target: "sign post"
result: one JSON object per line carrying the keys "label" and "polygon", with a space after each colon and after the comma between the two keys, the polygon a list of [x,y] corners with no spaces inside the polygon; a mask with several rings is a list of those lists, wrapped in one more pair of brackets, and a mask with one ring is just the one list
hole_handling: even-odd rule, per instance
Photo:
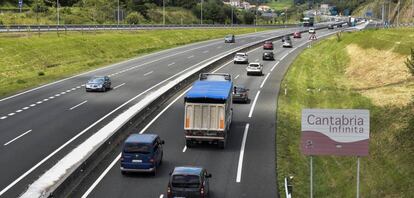
{"label": "sign post", "polygon": [[22,12],[23,0],[19,0],[18,2],[19,6],[19,12],[21,13]]}
{"label": "sign post", "polygon": [[360,174],[360,156],[368,156],[369,142],[369,131],[370,129],[369,110],[343,109],[302,109],[301,149],[303,154],[310,156],[310,197],[313,198],[313,155],[320,155],[353,156],[357,156],[357,193],[356,197],[359,198]]}

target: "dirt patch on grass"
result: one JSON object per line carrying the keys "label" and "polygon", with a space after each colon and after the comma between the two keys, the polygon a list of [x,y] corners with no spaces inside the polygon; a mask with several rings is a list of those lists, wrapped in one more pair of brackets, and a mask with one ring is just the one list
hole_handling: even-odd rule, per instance
{"label": "dirt patch on grass", "polygon": [[406,56],[392,52],[392,50],[387,51],[374,49],[364,49],[354,44],[346,46],[347,53],[349,54],[350,60],[349,64],[345,71],[348,82],[352,88],[357,90],[362,94],[372,99],[374,104],[382,106],[391,105],[405,106],[410,102],[414,93],[414,80],[408,70],[404,63]]}

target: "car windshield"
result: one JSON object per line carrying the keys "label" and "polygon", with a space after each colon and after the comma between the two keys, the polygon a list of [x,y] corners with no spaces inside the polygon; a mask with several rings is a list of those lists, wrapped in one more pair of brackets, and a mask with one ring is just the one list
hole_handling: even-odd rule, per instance
{"label": "car windshield", "polygon": [[126,143],[124,147],[124,152],[128,153],[132,153],[149,154],[151,152],[151,148],[150,145],[146,144],[136,143]]}
{"label": "car windshield", "polygon": [[268,55],[272,55],[272,53],[270,52],[266,52],[263,54]]}
{"label": "car windshield", "polygon": [[101,83],[105,80],[102,78],[96,78],[89,80],[89,83]]}
{"label": "car windshield", "polygon": [[247,90],[243,87],[235,87],[235,93],[241,93],[246,91]]}
{"label": "car windshield", "polygon": [[246,56],[242,54],[236,54],[236,57],[240,57],[244,58]]}
{"label": "car windshield", "polygon": [[253,67],[259,67],[259,64],[251,64],[248,66]]}
{"label": "car windshield", "polygon": [[272,44],[272,42],[270,41],[266,41],[265,44]]}
{"label": "car windshield", "polygon": [[230,35],[227,35],[226,38],[230,38],[230,39],[234,36]]}
{"label": "car windshield", "polygon": [[198,188],[200,184],[199,176],[195,175],[174,175],[172,181],[172,185],[173,187],[186,188]]}

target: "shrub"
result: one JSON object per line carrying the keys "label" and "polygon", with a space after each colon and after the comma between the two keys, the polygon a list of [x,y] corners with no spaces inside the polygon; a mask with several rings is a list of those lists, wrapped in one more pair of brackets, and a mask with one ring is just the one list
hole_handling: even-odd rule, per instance
{"label": "shrub", "polygon": [[38,74],[38,76],[44,76],[46,74],[42,71],[39,71]]}
{"label": "shrub", "polygon": [[129,14],[128,15],[126,18],[127,23],[132,24],[139,24],[139,23],[144,21],[144,17],[140,14],[137,12],[133,12]]}

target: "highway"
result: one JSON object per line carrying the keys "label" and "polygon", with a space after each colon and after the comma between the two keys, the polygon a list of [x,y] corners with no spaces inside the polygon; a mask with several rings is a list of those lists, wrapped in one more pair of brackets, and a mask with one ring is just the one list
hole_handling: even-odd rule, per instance
{"label": "highway", "polygon": [[[243,85],[250,89],[249,97],[251,101],[247,104],[235,104],[233,121],[227,146],[224,150],[218,149],[216,145],[200,145],[193,148],[186,148],[183,128],[184,110],[183,91],[167,102],[157,116],[145,127],[130,133],[157,133],[165,141],[163,162],[155,177],[148,174],[132,174],[125,176],[121,175],[119,162],[121,147],[119,146],[90,174],[70,197],[166,197],[166,192],[169,174],[175,166],[192,165],[205,167],[212,175],[210,182],[210,197],[278,197],[276,177],[275,137],[277,98],[281,81],[290,64],[299,53],[307,46],[308,34],[303,34],[301,39],[293,39],[293,48],[282,48],[281,41],[275,41],[275,61],[261,61],[263,51],[261,47],[248,52],[250,62],[258,61],[264,63],[264,76],[246,76],[246,64],[239,64],[227,63],[218,68],[215,72],[222,73],[230,73],[233,77],[235,85]],[[318,30],[319,36],[335,32],[335,30]]]}
{"label": "highway", "polygon": [[[3,156],[0,160],[0,197],[17,197],[31,183],[47,170],[63,156],[120,113],[137,102],[153,90],[161,86],[167,81],[175,78],[186,71],[236,47],[244,45],[273,36],[290,33],[299,28],[291,28],[264,32],[241,36],[236,36],[236,44],[224,44],[223,39],[202,42],[159,52],[137,58],[72,77],[17,94],[0,100],[0,156]],[[85,82],[92,76],[109,75],[112,79],[113,89],[105,93],[86,93],[84,89]],[[225,161],[228,157],[226,153],[238,151],[240,146],[238,139],[242,137],[238,132],[234,132],[230,146],[222,153],[218,152],[212,155],[210,148],[203,151],[211,155],[222,156],[221,161]],[[246,78],[240,75],[245,66],[239,65],[229,73],[240,72],[239,82],[253,87],[259,83],[261,78]],[[234,131],[245,127],[246,121],[242,119],[249,107],[245,105],[238,108],[236,118],[240,119],[239,124],[235,123]],[[178,141],[181,136],[172,137],[162,134],[167,142],[166,147],[182,144]],[[174,154],[166,152],[166,161],[170,161]],[[249,133],[254,134],[257,129],[252,125]],[[181,113],[177,110],[174,118],[181,118]],[[178,121],[171,126],[167,124],[162,127],[173,128],[174,124],[182,123]],[[185,154],[178,153],[176,159],[180,161],[184,160],[177,157]],[[252,88],[252,97],[256,89]],[[160,128],[153,131],[162,132]],[[235,164],[229,164],[225,167],[233,166]],[[181,109],[175,106],[171,109]],[[249,170],[249,163],[245,168]],[[238,158],[233,152],[232,156]],[[251,83],[249,79],[254,79]],[[259,110],[262,105],[258,105]],[[254,119],[259,119],[258,115]],[[232,159],[229,163],[234,163]],[[221,173],[217,171],[217,176]],[[181,163],[190,161],[185,160]],[[266,67],[270,67],[267,63]],[[204,152],[200,150],[196,152]],[[243,176],[247,178],[251,176]]]}

